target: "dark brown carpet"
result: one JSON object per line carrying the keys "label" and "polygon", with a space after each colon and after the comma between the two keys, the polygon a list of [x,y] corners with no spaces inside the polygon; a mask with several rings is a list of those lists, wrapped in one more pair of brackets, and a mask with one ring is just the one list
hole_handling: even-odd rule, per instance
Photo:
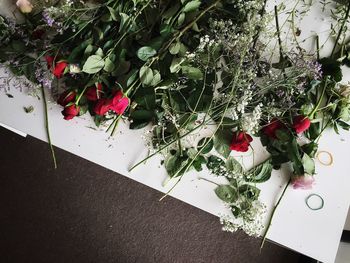
{"label": "dark brown carpet", "polygon": [[170,197],[162,202],[157,201],[162,195],[158,192],[92,163],[57,148],[58,169],[53,171],[50,153],[47,144],[30,137],[24,139],[0,127],[0,262],[70,263],[91,262],[101,263],[116,262],[138,262],[142,263],[165,262],[181,262],[280,263],[298,262],[300,255],[273,244],[266,244],[262,253],[258,252],[260,240],[251,238],[242,233],[233,234],[222,232],[217,218],[198,209]]}

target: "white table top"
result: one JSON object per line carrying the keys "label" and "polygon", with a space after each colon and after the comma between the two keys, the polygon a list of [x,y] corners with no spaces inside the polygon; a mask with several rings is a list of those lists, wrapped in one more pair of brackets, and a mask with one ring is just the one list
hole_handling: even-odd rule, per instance
{"label": "white table top", "polygon": [[[350,178],[347,165],[350,153],[350,133],[341,132],[340,136],[331,132],[327,132],[320,141],[319,149],[331,152],[334,158],[333,166],[325,167],[316,161],[316,184],[312,190],[294,190],[289,187],[274,217],[268,238],[272,241],[324,262],[334,262],[350,201]],[[137,131],[128,130],[127,125],[122,123],[115,137],[111,138],[103,129],[95,130],[95,125],[88,114],[70,121],[63,120],[61,113],[61,107],[50,103],[49,108],[50,125],[52,140],[54,145],[160,191],[165,193],[174,184],[173,180],[164,187],[162,183],[166,180],[166,172],[160,163],[161,157],[152,158],[129,174],[128,168],[146,156],[147,152],[144,141],[141,137],[145,132],[141,130]],[[46,142],[46,133],[44,125],[44,114],[42,102],[36,98],[28,96],[25,88],[21,91],[16,85],[15,80],[5,85],[0,78],[0,123],[37,138]],[[207,171],[196,173],[192,172],[183,177],[182,181],[177,185],[170,195],[192,205],[215,215],[229,212],[216,196],[214,192],[215,185],[197,178],[202,176],[218,182],[218,178],[211,178]],[[272,177],[268,182],[258,185],[261,190],[261,199],[267,206],[270,213],[289,176],[280,171],[274,171]],[[325,202],[324,208],[318,211],[312,211],[305,205],[305,198],[311,193],[316,193],[322,196]],[[257,138],[252,145],[255,149],[255,163],[263,160],[267,155]],[[34,106],[34,113],[25,113],[23,107]],[[0,69],[0,76],[5,76],[4,69]],[[252,159],[247,157],[245,162],[249,165]],[[9,98],[6,93],[11,94],[15,98]]]}

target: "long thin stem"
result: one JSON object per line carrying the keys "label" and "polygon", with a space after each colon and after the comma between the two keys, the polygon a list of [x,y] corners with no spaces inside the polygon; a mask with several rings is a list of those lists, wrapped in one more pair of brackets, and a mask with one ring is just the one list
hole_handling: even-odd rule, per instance
{"label": "long thin stem", "polygon": [[346,12],[346,14],[344,18],[339,31],[333,47],[332,52],[330,56],[331,57],[333,57],[335,51],[338,44],[338,42],[340,38],[346,23],[347,23],[348,17],[349,19],[350,9],[350,2],[349,2]]}
{"label": "long thin stem", "polygon": [[57,165],[56,158],[53,146],[51,140],[49,125],[48,110],[47,104],[46,97],[44,89],[44,88],[41,84],[41,89],[43,101],[45,113],[45,125],[47,136],[47,137],[51,152],[54,165],[54,168],[57,169]]}
{"label": "long thin stem", "polygon": [[275,206],[272,211],[272,213],[269,220],[267,227],[264,233],[260,248],[260,250],[262,249],[266,240],[268,232],[272,223],[273,218],[278,207],[281,201],[284,196],[287,189],[291,182],[291,180],[290,178],[286,185],[284,189]]}
{"label": "long thin stem", "polygon": [[[282,43],[280,33],[280,29],[278,15],[278,10],[277,6],[274,6],[275,16],[276,27],[278,40],[279,48],[280,61],[283,63],[284,59],[283,52]],[[282,65],[282,72],[284,76],[285,77],[286,77],[285,73],[285,69],[283,64]]]}

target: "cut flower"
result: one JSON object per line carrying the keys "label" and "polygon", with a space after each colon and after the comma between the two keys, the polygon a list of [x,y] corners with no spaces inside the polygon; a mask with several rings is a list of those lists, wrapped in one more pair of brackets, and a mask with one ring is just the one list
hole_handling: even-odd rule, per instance
{"label": "cut flower", "polygon": [[249,148],[250,144],[253,140],[251,136],[248,134],[244,132],[236,132],[231,143],[230,148],[232,150],[240,152],[247,152]]}

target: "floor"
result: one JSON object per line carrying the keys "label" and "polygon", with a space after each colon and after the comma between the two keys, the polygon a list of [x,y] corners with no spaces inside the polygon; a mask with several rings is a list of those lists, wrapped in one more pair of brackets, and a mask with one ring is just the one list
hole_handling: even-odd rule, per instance
{"label": "floor", "polygon": [[32,262],[69,263],[92,262],[97,263],[120,262],[124,263],[133,262],[147,263],[160,262],[184,262],[277,263],[281,262],[285,263],[300,262],[299,254],[273,244],[267,243],[261,253],[259,249],[260,240],[248,237],[243,233],[230,234],[222,231],[217,218],[205,212],[170,197],[161,202],[157,201],[162,195],[158,192],[99,166],[57,148],[58,169],[54,170],[47,144],[30,137],[23,138],[0,127],[0,262]]}

